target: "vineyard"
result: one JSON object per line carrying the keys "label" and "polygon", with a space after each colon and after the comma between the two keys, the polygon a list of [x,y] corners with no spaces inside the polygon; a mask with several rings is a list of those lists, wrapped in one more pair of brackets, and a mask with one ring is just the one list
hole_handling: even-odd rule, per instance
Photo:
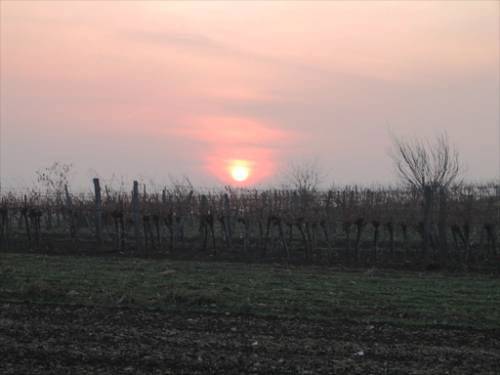
{"label": "vineyard", "polygon": [[43,194],[34,191],[26,195],[4,194],[0,206],[0,247],[2,251],[30,250],[43,252],[86,253],[116,253],[140,255],[167,255],[186,257],[196,254],[247,259],[271,259],[286,262],[300,262],[336,265],[408,265],[429,264],[496,265],[498,261],[498,239],[500,207],[494,184],[463,186],[432,192],[431,204],[425,204],[421,192],[409,189],[344,187],[321,191],[315,189],[257,190],[227,188],[222,191],[197,191],[190,185],[177,185],[150,193],[146,186],[134,181],[131,192],[113,190],[94,179],[93,192],[88,194],[71,194],[68,186]]}

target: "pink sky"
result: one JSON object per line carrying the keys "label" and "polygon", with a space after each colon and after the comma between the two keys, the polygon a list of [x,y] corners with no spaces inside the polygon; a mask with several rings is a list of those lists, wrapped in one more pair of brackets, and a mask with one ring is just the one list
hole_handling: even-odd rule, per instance
{"label": "pink sky", "polygon": [[461,152],[469,179],[491,179],[498,175],[498,135],[500,93],[499,52],[500,46],[499,1],[297,2],[234,2],[0,1],[0,66],[1,173],[4,186],[26,185],[32,182],[35,171],[55,161],[72,162],[79,173],[76,183],[88,180],[96,171],[100,177],[120,176],[167,182],[169,176],[188,175],[194,183],[209,186],[228,182],[227,165],[232,160],[247,160],[252,166],[251,183],[272,183],[287,163],[316,158],[329,176],[327,182],[349,183],[394,182],[394,173],[389,156],[390,132],[403,136],[431,136],[445,130]]}

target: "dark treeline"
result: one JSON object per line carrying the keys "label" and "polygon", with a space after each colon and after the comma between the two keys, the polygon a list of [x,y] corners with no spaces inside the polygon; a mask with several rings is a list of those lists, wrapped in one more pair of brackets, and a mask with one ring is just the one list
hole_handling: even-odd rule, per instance
{"label": "dark treeline", "polygon": [[218,192],[197,192],[190,186],[178,185],[149,194],[145,186],[134,182],[130,193],[116,192],[106,187],[102,190],[98,179],[94,179],[94,194],[72,195],[66,186],[50,194],[33,193],[22,196],[8,194],[0,200],[0,247],[2,251],[29,249],[33,251],[75,253],[110,253],[185,256],[208,255],[246,259],[279,259],[285,262],[307,262],[336,265],[390,266],[394,264],[417,265],[494,265],[498,263],[498,237],[500,210],[497,193],[493,184],[450,187],[445,195],[436,190],[431,199],[411,189],[372,189],[349,186],[322,191],[298,189],[264,191],[228,188]]}

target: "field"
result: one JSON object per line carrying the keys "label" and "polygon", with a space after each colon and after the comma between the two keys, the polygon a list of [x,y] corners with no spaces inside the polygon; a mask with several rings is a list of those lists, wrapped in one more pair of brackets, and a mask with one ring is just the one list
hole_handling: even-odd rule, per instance
{"label": "field", "polygon": [[500,367],[500,279],[484,275],[406,272],[375,269],[362,270],[315,267],[287,267],[281,264],[265,264],[182,261],[122,257],[54,256],[2,253],[0,259],[0,374],[79,373],[99,374],[140,373],[204,374],[211,373],[371,374],[498,374]]}

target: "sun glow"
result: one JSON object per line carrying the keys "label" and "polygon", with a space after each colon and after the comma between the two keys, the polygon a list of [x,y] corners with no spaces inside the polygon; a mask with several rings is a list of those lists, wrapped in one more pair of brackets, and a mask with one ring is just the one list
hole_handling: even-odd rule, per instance
{"label": "sun glow", "polygon": [[250,175],[250,170],[249,163],[241,160],[236,160],[231,163],[229,170],[230,174],[233,179],[234,180],[238,182],[243,182],[247,180]]}

